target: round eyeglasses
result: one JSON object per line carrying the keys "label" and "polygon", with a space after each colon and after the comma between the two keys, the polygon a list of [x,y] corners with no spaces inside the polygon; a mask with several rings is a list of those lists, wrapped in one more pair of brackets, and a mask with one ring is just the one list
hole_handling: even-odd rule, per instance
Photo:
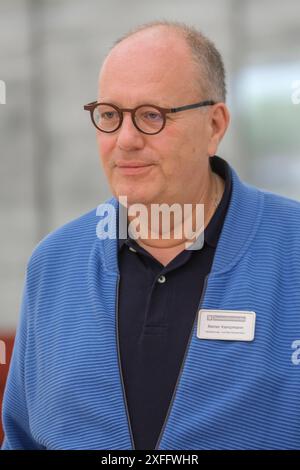
{"label": "round eyeglasses", "polygon": [[84,105],[84,109],[90,112],[91,120],[97,129],[103,132],[109,133],[114,132],[121,127],[123,120],[123,112],[130,112],[134,126],[143,133],[153,135],[158,133],[165,127],[167,114],[205,106],[210,106],[215,104],[217,102],[210,100],[200,102],[175,108],[164,108],[150,104],[142,104],[135,108],[121,108],[111,103],[98,102],[96,101]]}

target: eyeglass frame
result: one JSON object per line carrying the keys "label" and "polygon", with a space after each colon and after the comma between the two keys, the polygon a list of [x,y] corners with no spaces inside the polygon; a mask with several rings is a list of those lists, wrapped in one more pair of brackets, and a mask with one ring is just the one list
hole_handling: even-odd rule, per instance
{"label": "eyeglass frame", "polygon": [[[117,130],[121,127],[124,117],[124,112],[130,112],[131,114],[132,121],[135,127],[141,132],[148,135],[153,135],[157,134],[163,130],[166,124],[166,115],[170,113],[175,113],[181,111],[207,106],[211,106],[218,103],[212,100],[207,100],[196,103],[182,106],[174,108],[166,108],[151,104],[142,104],[134,108],[120,108],[116,105],[111,103],[101,102],[94,101],[84,105],[84,109],[90,112],[91,119],[95,127],[102,132],[109,133],[115,132]],[[163,124],[160,130],[153,133],[149,133],[144,131],[139,128],[135,121],[135,114],[136,110],[140,108],[147,106],[152,107],[156,109],[162,114],[163,118]],[[98,127],[94,119],[94,109],[99,105],[108,105],[114,108],[118,113],[120,120],[119,124],[114,130],[110,131],[106,131]]]}

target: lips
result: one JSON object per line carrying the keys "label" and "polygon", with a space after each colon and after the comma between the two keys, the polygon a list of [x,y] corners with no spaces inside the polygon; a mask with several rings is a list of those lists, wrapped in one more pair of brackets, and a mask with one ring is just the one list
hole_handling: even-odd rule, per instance
{"label": "lips", "polygon": [[154,166],[152,163],[136,162],[119,162],[115,165],[120,173],[127,175],[131,175],[143,173],[147,172]]}
{"label": "lips", "polygon": [[152,165],[151,163],[139,162],[117,162],[116,165],[117,167],[122,168],[135,168],[144,167]]}

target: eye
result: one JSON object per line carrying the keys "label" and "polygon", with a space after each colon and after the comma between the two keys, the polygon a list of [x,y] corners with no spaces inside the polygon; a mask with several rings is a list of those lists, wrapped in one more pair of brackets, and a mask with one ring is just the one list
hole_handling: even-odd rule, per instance
{"label": "eye", "polygon": [[149,120],[154,122],[156,121],[160,121],[162,120],[162,116],[161,113],[157,112],[149,111],[144,113],[144,117]]}
{"label": "eye", "polygon": [[114,111],[105,111],[107,112],[102,112],[101,115],[101,119],[107,120],[111,120],[112,118],[116,117],[117,113]]}

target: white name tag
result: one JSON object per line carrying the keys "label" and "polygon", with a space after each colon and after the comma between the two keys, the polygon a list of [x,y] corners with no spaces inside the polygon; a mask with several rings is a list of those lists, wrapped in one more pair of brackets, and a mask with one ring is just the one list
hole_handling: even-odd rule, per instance
{"label": "white name tag", "polygon": [[222,310],[218,310],[200,309],[198,314],[197,337],[201,339],[221,340],[240,341],[252,341],[254,338],[256,314],[252,311]]}

